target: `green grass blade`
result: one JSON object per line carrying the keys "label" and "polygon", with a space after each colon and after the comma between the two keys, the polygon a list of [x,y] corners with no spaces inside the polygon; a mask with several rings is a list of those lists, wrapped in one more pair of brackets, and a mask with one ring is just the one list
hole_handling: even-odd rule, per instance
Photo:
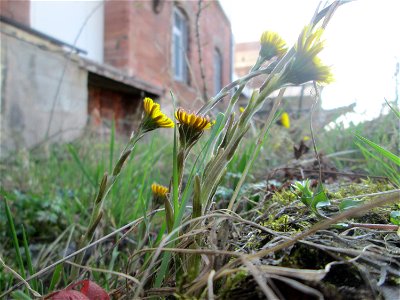
{"label": "green grass blade", "polygon": [[71,155],[84,175],[94,188],[98,188],[96,184],[89,174],[79,157],[74,147],[70,144],[68,144],[68,150]]}
{"label": "green grass blade", "polygon": [[115,137],[115,121],[113,118],[111,130],[110,143],[109,160],[109,174],[111,174],[113,169],[113,159],[114,155]]}
{"label": "green grass blade", "polygon": [[[25,229],[23,225],[20,226],[22,227],[23,241],[24,249],[27,261],[28,269],[30,275],[36,274],[32,264],[31,255],[28,244],[28,241]],[[37,279],[33,279],[31,282],[32,289],[33,288],[36,292],[37,288]]]}
{"label": "green grass blade", "polygon": [[[387,176],[392,183],[397,186],[400,187],[400,179],[398,173],[395,166],[391,165],[378,156],[374,153],[372,153],[370,149],[368,149],[362,145],[358,142],[356,144],[359,148],[362,154],[367,162],[369,169],[376,172],[376,174],[381,174]],[[379,168],[375,170],[372,166],[371,167],[373,161],[374,162],[379,163]]]}
{"label": "green grass blade", "polygon": [[63,264],[62,263],[56,266],[54,271],[53,274],[48,291],[49,292],[53,291],[56,285],[59,281],[61,277],[63,268]]}
{"label": "green grass blade", "polygon": [[379,169],[387,169],[391,166],[380,157],[378,156],[376,152],[372,152],[371,149],[368,148],[364,145],[366,144],[361,144],[360,142],[356,142],[356,144],[359,148],[364,157],[367,161],[367,165],[368,163],[370,165],[374,163],[378,163],[382,165],[382,168]]}
{"label": "green grass blade", "polygon": [[399,120],[400,118],[400,111],[395,108],[391,105],[390,106],[389,102],[385,99],[386,104],[388,105],[392,112],[396,115]]}
{"label": "green grass blade", "polygon": [[20,272],[21,277],[26,278],[26,274],[21,254],[18,240],[13,219],[10,208],[9,207],[7,199],[5,199],[4,204],[5,202],[5,206],[6,216],[8,221],[12,239],[15,251],[16,252],[17,262],[19,266]]}
{"label": "green grass blade", "polygon": [[[119,253],[117,246],[112,252],[111,260],[109,264],[108,269],[109,271],[113,271],[114,269],[115,264],[117,257],[118,259]],[[110,289],[109,284],[111,278],[111,274],[110,273],[106,273],[105,275],[106,279],[105,283],[106,285],[106,290],[108,290]]]}
{"label": "green grass blade", "polygon": [[12,299],[17,300],[31,300],[33,299],[21,291],[16,291],[11,294],[12,295]]}
{"label": "green grass blade", "polygon": [[157,274],[156,280],[154,285],[156,288],[161,287],[161,285],[164,279],[164,277],[167,271],[167,269],[170,263],[171,256],[171,252],[165,252],[163,256],[162,262]]}
{"label": "green grass blade", "polygon": [[224,114],[223,113],[219,113],[216,118],[215,123],[212,127],[211,133],[209,137],[205,146],[205,149],[202,160],[200,164],[199,169],[202,168],[203,170],[205,166],[205,162],[210,158],[215,147],[215,143],[217,143],[221,133],[222,132],[225,125],[226,124],[222,124],[222,123],[225,118]]}
{"label": "green grass blade", "polygon": [[366,144],[373,148],[375,150],[380,154],[389,159],[393,162],[399,166],[400,166],[400,157],[399,157],[387,150],[375,143],[367,139],[356,133],[356,137]]}

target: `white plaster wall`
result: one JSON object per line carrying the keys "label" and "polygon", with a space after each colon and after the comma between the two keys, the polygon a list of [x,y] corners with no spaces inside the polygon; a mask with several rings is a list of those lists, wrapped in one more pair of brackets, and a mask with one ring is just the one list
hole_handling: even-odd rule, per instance
{"label": "white plaster wall", "polygon": [[[79,33],[83,25],[84,27],[76,44],[77,47],[87,51],[88,55],[83,55],[99,63],[103,62],[103,48],[104,41],[103,37],[104,31],[104,0],[69,1],[51,0],[44,1],[42,0],[32,0],[30,9],[31,27],[35,29],[67,43],[73,44]],[[85,26],[86,19],[91,15]]]}
{"label": "white plaster wall", "polygon": [[87,87],[87,70],[79,67],[74,56],[69,62],[57,98],[56,92],[66,60],[65,54],[60,48],[39,40],[24,32],[8,26],[3,26],[0,33],[1,45],[1,99],[2,107],[0,117],[1,128],[0,133],[0,157],[8,155],[17,149],[30,148],[50,137],[52,142],[64,142],[72,140],[81,135],[87,123],[88,94]]}

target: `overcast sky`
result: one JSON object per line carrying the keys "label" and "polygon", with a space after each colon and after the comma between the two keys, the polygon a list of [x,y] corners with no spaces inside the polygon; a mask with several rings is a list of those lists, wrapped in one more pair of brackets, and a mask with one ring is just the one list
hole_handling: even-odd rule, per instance
{"label": "overcast sky", "polygon": [[[391,101],[395,96],[395,84],[394,75],[396,68],[396,62],[400,62],[400,27],[399,23],[400,15],[400,0],[359,0],[341,6],[335,13],[325,33],[326,46],[321,56],[325,64],[332,65],[335,82],[323,89],[323,108],[328,108],[357,103],[356,112],[364,117],[369,119],[378,115],[385,97]],[[303,26],[309,22],[320,0],[220,0],[231,21],[235,42],[257,41],[264,30],[270,30],[277,31],[291,46],[295,41]],[[360,116],[350,116],[357,120]]]}

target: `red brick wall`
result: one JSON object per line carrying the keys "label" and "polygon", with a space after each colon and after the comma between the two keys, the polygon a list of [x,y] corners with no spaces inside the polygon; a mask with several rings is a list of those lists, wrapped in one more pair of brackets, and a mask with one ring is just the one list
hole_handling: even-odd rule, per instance
{"label": "red brick wall", "polygon": [[134,116],[141,103],[139,95],[133,95],[115,91],[102,87],[90,85],[88,87],[88,111],[91,119],[90,123],[96,127],[102,125],[103,121],[108,121],[115,120],[115,125],[118,132],[123,133],[130,134],[132,130],[136,129],[138,120]]}
{"label": "red brick wall", "polygon": [[30,25],[30,0],[0,0],[0,15],[10,18],[18,22],[26,25]]}
{"label": "red brick wall", "polygon": [[[195,24],[198,5],[197,1],[161,1],[161,10],[158,14],[153,11],[153,1],[126,1],[110,0],[105,3],[105,62],[127,71],[130,75],[147,81],[166,90],[165,100],[170,103],[168,91],[172,90],[178,99],[180,104],[189,109],[194,109],[201,106],[202,83],[198,61],[198,55]],[[230,24],[217,1],[204,1],[200,21],[200,34],[204,67],[209,96],[212,96],[214,91],[213,74],[214,49],[218,47],[223,57],[223,85],[229,84],[231,73],[231,29]],[[173,11],[174,5],[178,5],[188,17],[189,25],[189,44],[190,80],[190,84],[180,82],[173,80],[171,65],[171,54]]]}

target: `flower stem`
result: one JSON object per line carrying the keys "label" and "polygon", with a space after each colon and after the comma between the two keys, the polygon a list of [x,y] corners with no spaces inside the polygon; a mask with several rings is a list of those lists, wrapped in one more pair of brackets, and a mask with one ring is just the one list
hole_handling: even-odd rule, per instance
{"label": "flower stem", "polygon": [[[125,162],[128,158],[132,152],[136,144],[143,136],[143,132],[139,129],[137,133],[132,136],[122,152],[118,160],[115,164],[112,171],[111,176],[105,173],[99,186],[94,202],[94,206],[88,226],[85,234],[82,235],[78,243],[77,251],[86,245],[90,243],[93,237],[95,231],[102,218],[103,214],[103,210],[102,210],[104,201],[117,179],[123,167]],[[78,269],[75,265],[71,268],[70,279],[75,280],[78,274]],[[81,252],[80,254],[76,256],[74,262],[79,265],[82,264],[85,252]]]}

